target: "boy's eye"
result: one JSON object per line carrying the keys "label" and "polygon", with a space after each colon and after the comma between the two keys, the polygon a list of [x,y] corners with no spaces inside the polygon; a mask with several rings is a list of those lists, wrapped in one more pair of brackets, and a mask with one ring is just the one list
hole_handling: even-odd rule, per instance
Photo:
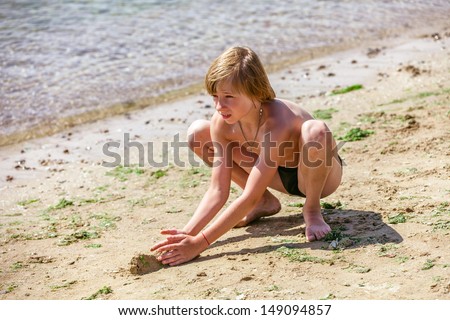
{"label": "boy's eye", "polygon": [[234,98],[234,96],[228,95],[227,94],[226,98]]}

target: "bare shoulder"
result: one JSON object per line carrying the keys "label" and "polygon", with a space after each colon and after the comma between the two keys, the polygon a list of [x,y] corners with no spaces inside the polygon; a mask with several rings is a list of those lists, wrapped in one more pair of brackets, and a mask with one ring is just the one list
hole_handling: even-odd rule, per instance
{"label": "bare shoulder", "polygon": [[215,113],[214,113],[211,119],[211,123],[210,130],[213,140],[220,141],[225,141],[230,140],[230,135],[231,137],[232,130],[231,126],[226,123],[223,120],[217,112]]}
{"label": "bare shoulder", "polygon": [[301,127],[302,123],[313,118],[307,111],[291,101],[279,99],[274,99],[276,100],[271,101],[266,104],[267,115],[266,130],[275,133],[279,133],[282,135],[283,132],[292,132]]}
{"label": "bare shoulder", "polygon": [[287,115],[290,115],[291,112],[293,116],[297,118],[301,118],[304,121],[308,120],[313,118],[312,115],[299,105],[291,101],[283,99],[275,99],[273,102],[275,107],[282,109],[284,108],[287,109]]}

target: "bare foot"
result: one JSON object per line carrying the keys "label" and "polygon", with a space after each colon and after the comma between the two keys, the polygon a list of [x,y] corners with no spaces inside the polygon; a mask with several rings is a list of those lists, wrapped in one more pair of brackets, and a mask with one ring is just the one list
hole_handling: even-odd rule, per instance
{"label": "bare foot", "polygon": [[278,199],[272,194],[267,190],[266,190],[261,199],[255,208],[244,218],[234,227],[243,227],[247,226],[250,222],[254,221],[262,217],[269,216],[273,215],[277,213],[281,210],[281,205]]}
{"label": "bare foot", "polygon": [[311,211],[304,208],[303,213],[304,218],[306,226],[305,233],[306,237],[309,242],[319,240],[325,237],[331,230],[330,226],[325,222],[321,213],[320,209]]}

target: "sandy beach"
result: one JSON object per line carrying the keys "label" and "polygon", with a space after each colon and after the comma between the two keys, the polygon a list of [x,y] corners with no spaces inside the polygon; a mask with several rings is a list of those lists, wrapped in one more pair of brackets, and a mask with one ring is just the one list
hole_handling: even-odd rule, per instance
{"label": "sandy beach", "polygon": [[[305,240],[301,209],[304,199],[277,193],[283,206],[277,215],[259,220],[244,228],[231,230],[193,261],[178,267],[161,267],[146,259],[151,246],[163,238],[159,233],[162,228],[182,227],[189,219],[208,186],[210,170],[204,166],[190,166],[200,161],[190,155],[183,143],[177,150],[169,144],[177,140],[186,141],[186,129],[194,119],[210,118],[214,111],[210,97],[202,92],[156,106],[88,124],[80,125],[55,135],[0,147],[0,299],[345,299],[450,299],[450,130],[450,28],[446,27],[411,38],[388,40],[310,60],[269,74],[278,97],[292,100],[325,121],[341,143],[340,154],[345,163],[343,182],[337,192],[323,200],[324,216],[334,231],[326,240],[309,243]],[[115,159],[105,149],[116,152],[124,160],[125,139],[132,143],[128,166],[104,166]],[[233,185],[229,203],[242,191]],[[360,89],[344,93],[336,91],[356,85]],[[144,147],[140,155],[138,143]],[[138,166],[140,157],[145,165]],[[355,132],[362,133],[358,141]]]}

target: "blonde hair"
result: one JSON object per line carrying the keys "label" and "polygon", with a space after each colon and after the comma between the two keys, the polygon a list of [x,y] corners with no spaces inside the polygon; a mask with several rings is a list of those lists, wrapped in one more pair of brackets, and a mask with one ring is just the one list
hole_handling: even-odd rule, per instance
{"label": "blonde hair", "polygon": [[243,93],[260,102],[269,101],[275,99],[275,93],[270,83],[266,72],[257,54],[248,47],[231,47],[213,61],[205,77],[205,85],[207,90],[210,95],[215,95],[217,91],[217,87],[221,81],[230,81],[234,89],[241,93]]}

